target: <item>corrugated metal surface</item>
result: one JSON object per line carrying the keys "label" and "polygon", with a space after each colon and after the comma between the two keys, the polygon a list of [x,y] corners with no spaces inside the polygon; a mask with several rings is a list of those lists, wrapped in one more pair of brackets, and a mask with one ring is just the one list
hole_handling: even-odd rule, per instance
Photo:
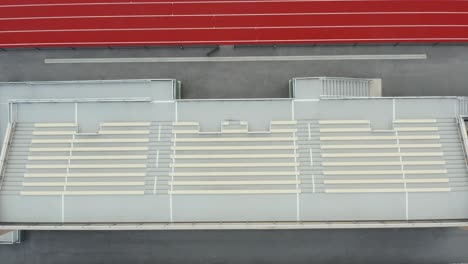
{"label": "corrugated metal surface", "polygon": [[324,97],[366,97],[370,96],[370,80],[363,79],[341,78],[321,78],[322,89],[321,96]]}
{"label": "corrugated metal surface", "polygon": [[167,45],[285,43],[349,43],[372,42],[464,42],[468,40],[468,2],[455,0],[407,1],[392,0],[388,1],[375,0],[353,1],[270,0],[226,1],[205,0],[201,1],[178,0],[166,1],[113,1],[101,2],[94,0],[57,1],[47,0],[28,0],[19,2],[10,0],[2,2],[0,6],[0,47],[90,46]]}
{"label": "corrugated metal surface", "polygon": [[462,115],[468,115],[468,98],[460,98],[459,101],[459,114]]}

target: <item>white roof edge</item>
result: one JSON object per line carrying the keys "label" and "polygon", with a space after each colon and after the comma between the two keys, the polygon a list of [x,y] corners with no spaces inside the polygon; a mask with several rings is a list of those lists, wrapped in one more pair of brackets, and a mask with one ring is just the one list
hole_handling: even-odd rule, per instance
{"label": "white roof edge", "polygon": [[386,97],[388,96],[384,96],[382,97],[334,97],[322,98],[319,100],[353,100],[360,99],[358,100],[367,99],[464,99],[468,98],[468,96],[400,96],[402,97],[396,96],[392,96]]}
{"label": "white roof edge", "polygon": [[178,99],[175,101],[181,102],[200,101],[291,101],[295,99],[293,98],[216,98],[212,99]]}
{"label": "white roof edge", "polygon": [[86,102],[152,102],[150,97],[129,97],[123,98],[118,97],[114,98],[73,98],[75,99],[62,98],[52,99],[54,98],[40,99],[9,99],[8,102],[11,103],[63,103]]}
{"label": "white roof edge", "polygon": [[[179,99],[167,100],[163,102],[206,102],[229,101],[288,101],[305,102],[312,101],[316,102],[322,100],[366,100],[379,99],[383,100],[404,99],[468,99],[468,97],[454,96],[415,96],[411,97],[405,96],[407,97],[338,97],[332,98],[310,99],[282,98],[225,98],[203,99]],[[136,101],[147,102],[151,101],[151,97],[142,97],[114,98],[110,97],[108,98],[77,98],[73,99],[65,98],[54,99],[50,98],[44,99],[9,99],[9,102],[17,103],[20,102],[69,102],[108,101]]]}
{"label": "white roof edge", "polygon": [[369,80],[373,80],[376,78],[355,78],[349,77],[331,76],[315,76],[313,77],[295,77],[291,79],[295,80],[299,80],[316,79],[320,79],[324,78],[331,79],[344,79],[361,80],[366,80],[371,81]]}
{"label": "white roof edge", "polygon": [[108,224],[104,223],[84,224],[22,224],[0,225],[0,230],[273,230],[304,229],[361,229],[384,228],[429,228],[452,227],[468,227],[468,219],[454,221],[445,220],[433,221],[370,221],[316,222],[254,222],[206,223],[118,223]]}
{"label": "white roof edge", "polygon": [[167,78],[169,79],[121,79],[99,80],[68,80],[46,81],[32,81],[10,82],[0,82],[0,85],[19,84],[28,84],[32,85],[41,84],[63,84],[84,83],[105,83],[126,82],[141,82],[162,81],[173,81],[177,79],[173,79]]}

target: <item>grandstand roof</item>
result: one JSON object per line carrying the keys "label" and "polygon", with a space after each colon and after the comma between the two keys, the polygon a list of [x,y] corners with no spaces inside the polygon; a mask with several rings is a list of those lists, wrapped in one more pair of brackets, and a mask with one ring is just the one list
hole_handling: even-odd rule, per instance
{"label": "grandstand roof", "polygon": [[[294,97],[281,99],[178,100],[179,86],[175,80],[132,80],[22,83],[3,83],[1,101],[10,107],[1,117],[6,131],[1,159],[2,165],[0,223],[132,223],[270,222],[283,221],[297,223],[316,221],[404,221],[467,219],[468,173],[465,160],[466,130],[463,119],[468,113],[467,98],[449,97],[378,97],[375,80],[336,78],[298,78],[291,81],[291,92]],[[111,88],[113,97],[108,97]]]}

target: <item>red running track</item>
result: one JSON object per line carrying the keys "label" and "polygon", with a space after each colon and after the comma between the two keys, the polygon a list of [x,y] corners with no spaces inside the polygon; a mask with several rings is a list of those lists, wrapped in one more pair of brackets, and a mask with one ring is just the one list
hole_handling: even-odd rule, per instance
{"label": "red running track", "polygon": [[130,2],[122,0],[3,0],[0,4],[0,47],[6,48],[19,47],[131,46],[176,45],[260,44],[317,43],[354,43],[411,42],[415,43],[468,42],[468,0],[358,0],[230,0],[134,0]]}

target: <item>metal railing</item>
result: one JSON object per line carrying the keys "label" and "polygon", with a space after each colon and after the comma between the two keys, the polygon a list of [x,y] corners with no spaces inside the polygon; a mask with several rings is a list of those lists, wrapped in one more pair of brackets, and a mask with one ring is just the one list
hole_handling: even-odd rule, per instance
{"label": "metal railing", "polygon": [[459,98],[459,103],[458,107],[459,111],[459,115],[463,115],[468,116],[468,98],[466,97],[462,98]]}
{"label": "metal railing", "polygon": [[457,119],[458,124],[459,122],[459,127],[460,139],[462,143],[462,147],[464,154],[465,167],[468,172],[468,138],[467,131],[464,118],[465,117],[461,116]]}
{"label": "metal railing", "polygon": [[6,168],[7,157],[9,145],[10,145],[12,132],[14,128],[14,123],[8,123],[5,134],[0,155],[0,190],[2,189],[3,185],[5,168]]}

